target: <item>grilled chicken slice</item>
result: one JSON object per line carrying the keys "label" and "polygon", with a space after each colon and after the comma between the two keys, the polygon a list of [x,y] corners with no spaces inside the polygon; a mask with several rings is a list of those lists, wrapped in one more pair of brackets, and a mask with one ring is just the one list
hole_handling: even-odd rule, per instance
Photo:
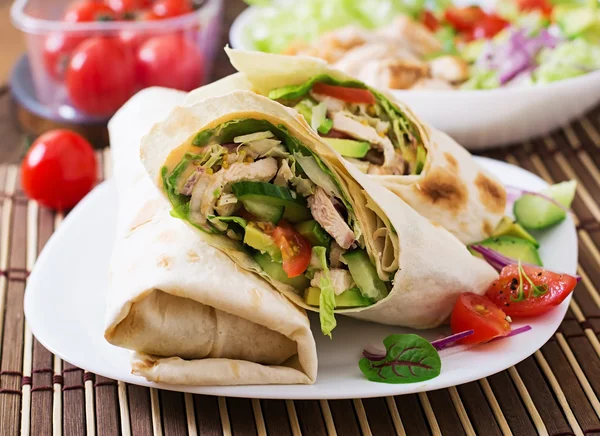
{"label": "grilled chicken slice", "polygon": [[452,83],[460,83],[466,81],[469,77],[469,68],[467,63],[463,60],[455,56],[447,55],[438,57],[430,61],[429,64],[432,77]]}
{"label": "grilled chicken slice", "polygon": [[428,55],[441,51],[442,47],[441,44],[434,34],[422,24],[406,16],[402,15],[395,18],[392,23],[378,31],[379,37],[385,40],[395,41],[398,44],[403,45],[411,50],[421,56]]}
{"label": "grilled chicken slice", "polygon": [[421,79],[429,76],[429,66],[425,63],[418,60],[414,60],[402,58],[386,58],[388,59],[370,61],[365,64],[362,71],[357,77],[366,82],[371,83],[376,86],[394,89],[409,89]]}
{"label": "grilled chicken slice", "polygon": [[[355,285],[353,278],[348,270],[332,268],[329,273],[334,291],[335,295],[339,295],[345,291],[345,290],[350,289]],[[314,277],[311,281],[311,286],[319,288],[320,286],[320,281],[324,274],[323,270],[316,272]]]}
{"label": "grilled chicken slice", "polygon": [[[214,213],[215,204],[222,194],[228,193],[231,184],[242,181],[256,181],[267,182],[273,178],[276,174],[278,169],[276,159],[270,157],[251,163],[237,163],[233,164],[228,168],[223,168],[219,171],[210,177],[210,182],[205,188],[201,199],[200,210],[201,214],[205,217]],[[192,209],[192,204],[190,201],[190,212]]]}
{"label": "grilled chicken slice", "polygon": [[324,229],[342,248],[347,249],[351,247],[356,237],[353,232],[336,209],[331,199],[321,187],[317,187],[314,195],[308,197],[308,204],[314,218]]}
{"label": "grilled chicken slice", "polygon": [[323,59],[330,63],[334,63],[346,54],[347,51],[355,47],[365,44],[368,40],[373,38],[373,35],[364,30],[354,26],[349,26],[327,33],[314,43],[309,45],[303,42],[292,43],[283,53],[289,55],[301,55],[318,57]]}
{"label": "grilled chicken slice", "polygon": [[375,128],[367,124],[363,124],[343,112],[338,112],[333,115],[333,128],[338,131],[345,133],[354,138],[366,141],[374,145],[378,149],[382,150],[384,155],[384,162],[389,162],[394,159],[395,151],[394,147],[388,137],[379,135]]}

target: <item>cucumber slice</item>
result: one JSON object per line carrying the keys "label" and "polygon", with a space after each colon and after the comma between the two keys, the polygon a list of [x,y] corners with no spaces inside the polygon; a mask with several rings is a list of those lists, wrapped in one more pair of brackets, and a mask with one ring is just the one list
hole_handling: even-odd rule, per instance
{"label": "cucumber slice", "polygon": [[283,269],[281,263],[275,262],[272,260],[268,254],[258,253],[254,255],[254,259],[268,276],[274,280],[278,281],[293,287],[300,291],[304,291],[310,284],[309,279],[302,275],[293,278],[289,278]]}
{"label": "cucumber slice", "polygon": [[[371,300],[363,296],[358,288],[352,288],[346,290],[340,294],[335,296],[335,305],[336,309],[368,306],[372,305]],[[320,295],[321,291],[319,288],[311,287],[305,290],[304,300],[307,305],[319,307],[320,303]]]}
{"label": "cucumber slice", "polygon": [[[529,229],[544,229],[554,225],[565,219],[566,215],[565,211],[544,198],[525,194],[516,201],[513,207],[513,212],[518,223]],[[576,190],[576,181],[569,181],[556,184],[540,192],[557,201],[564,206],[569,208],[574,198]]]}
{"label": "cucumber slice", "polygon": [[295,229],[310,242],[311,246],[322,246],[327,248],[330,246],[331,238],[321,226],[318,222],[314,220],[302,222],[295,226]]}
{"label": "cucumber slice", "polygon": [[[520,260],[524,263],[535,265],[542,266],[542,262],[537,249],[530,241],[512,236],[496,236],[477,243],[473,245],[481,245],[492,249],[503,255],[515,260]],[[480,255],[469,248],[471,253],[479,257]]]}
{"label": "cucumber slice", "polygon": [[325,142],[333,148],[343,156],[345,157],[358,158],[362,158],[366,155],[370,148],[370,144],[367,142],[347,139],[331,138],[322,138]]}
{"label": "cucumber slice", "polygon": [[[267,212],[268,207],[284,207],[283,218],[294,223],[312,219],[312,215],[306,205],[306,200],[295,192],[285,187],[263,182],[245,182],[239,182],[232,185],[232,190],[234,194],[244,205],[249,204],[251,208],[262,207],[263,213],[271,213],[275,218],[275,209],[271,209]],[[253,212],[247,209],[251,213]]]}
{"label": "cucumber slice", "polygon": [[247,211],[264,221],[268,221],[276,225],[281,219],[283,217],[285,208],[281,206],[272,205],[249,199],[241,200],[241,201]]}

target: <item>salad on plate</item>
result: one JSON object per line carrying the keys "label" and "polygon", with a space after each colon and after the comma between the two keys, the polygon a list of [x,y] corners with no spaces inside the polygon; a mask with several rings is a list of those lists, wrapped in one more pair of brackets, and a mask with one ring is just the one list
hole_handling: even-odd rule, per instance
{"label": "salad on plate", "polygon": [[374,86],[392,89],[481,90],[505,87],[542,85],[579,76],[600,69],[600,10],[597,0],[585,2],[557,0],[501,0],[491,9],[474,5],[460,7],[447,2],[437,2],[433,8],[426,2],[394,2],[387,0],[359,2],[351,0],[310,0],[302,2],[248,2],[260,6],[251,25],[246,26],[245,35],[256,49],[267,52],[320,57],[344,72]]}

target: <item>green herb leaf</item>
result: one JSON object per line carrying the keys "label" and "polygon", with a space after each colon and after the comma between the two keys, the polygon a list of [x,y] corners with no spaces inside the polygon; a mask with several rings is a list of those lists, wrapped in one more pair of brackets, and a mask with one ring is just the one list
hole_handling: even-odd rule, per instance
{"label": "green herb leaf", "polygon": [[394,334],[385,338],[383,342],[386,348],[386,355],[384,359],[377,361],[373,361],[363,357],[359,362],[359,367],[368,380],[376,382],[395,384],[412,383],[424,381],[435,378],[440,374],[442,365],[439,354],[429,341],[415,334]]}

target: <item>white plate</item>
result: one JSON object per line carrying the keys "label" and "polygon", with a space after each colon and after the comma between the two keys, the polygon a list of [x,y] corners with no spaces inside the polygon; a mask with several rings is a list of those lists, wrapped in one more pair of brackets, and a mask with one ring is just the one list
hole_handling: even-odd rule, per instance
{"label": "white plate", "polygon": [[[363,322],[339,316],[332,341],[320,334],[318,317],[310,317],[317,344],[319,363],[318,379],[314,385],[212,387],[177,386],[151,383],[130,373],[129,351],[109,345],[103,338],[107,270],[115,231],[116,210],[115,187],[113,181],[107,181],[90,193],[68,216],[44,248],[29,279],[25,299],[25,314],[35,336],[49,350],[70,363],[97,374],[135,384],[179,391],[226,396],[291,399],[328,399],[385,396],[427,391],[469,382],[501,371],[521,361],[539,349],[554,333],[566,312],[570,298],[547,315],[530,320],[533,329],[520,335],[453,354],[451,348],[442,354],[442,373],[438,378],[422,383],[393,385],[370,382],[363,377],[357,365],[363,347],[370,343],[379,344],[389,334],[407,332],[411,330]],[[540,235],[542,259],[548,268],[574,274],[577,262],[577,241],[573,222],[570,218],[550,231]],[[536,190],[547,186],[540,178],[512,165],[480,157],[481,163],[505,182],[515,186]],[[449,334],[449,329],[445,327],[418,333],[431,340]]]}
{"label": "white plate", "polygon": [[[548,132],[575,119],[589,110],[600,101],[600,70],[586,75],[553,83],[548,85],[467,91],[391,91],[401,100],[407,103],[415,112],[432,125],[454,137],[462,145],[472,150],[478,150],[525,140]],[[256,7],[249,7],[240,14],[234,22],[230,30],[230,45],[235,48],[252,50],[256,49],[245,36],[247,26],[251,24],[257,11]]]}

